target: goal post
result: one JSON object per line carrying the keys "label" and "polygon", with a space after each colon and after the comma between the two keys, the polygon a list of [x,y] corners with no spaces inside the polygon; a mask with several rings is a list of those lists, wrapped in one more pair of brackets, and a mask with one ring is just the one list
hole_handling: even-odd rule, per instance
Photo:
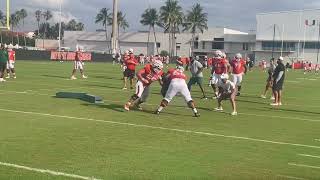
{"label": "goal post", "polygon": [[0,26],[0,30],[10,30],[10,0],[0,0],[2,6],[2,4],[5,4],[4,8],[5,7],[6,7],[4,15],[5,15],[5,23],[4,21],[3,26]]}

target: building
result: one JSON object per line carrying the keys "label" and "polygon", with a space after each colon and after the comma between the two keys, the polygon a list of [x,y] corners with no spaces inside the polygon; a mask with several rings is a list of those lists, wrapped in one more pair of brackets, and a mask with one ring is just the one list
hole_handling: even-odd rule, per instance
{"label": "building", "polygon": [[[209,30],[202,33],[196,34],[193,42],[194,52],[195,55],[205,55],[212,56],[215,50],[222,50],[226,52],[229,57],[230,57],[239,52],[251,57],[254,57],[253,50],[255,46],[255,35],[251,35],[247,33],[225,28],[209,28]],[[150,41],[148,44],[148,32],[128,32],[119,34],[119,40],[120,48],[122,52],[127,49],[132,48],[135,50],[135,54],[147,54],[152,55],[160,53],[162,51],[169,51],[169,34],[160,32],[156,32],[156,44],[154,38],[153,33],[150,34]],[[76,45],[84,47],[87,51],[92,51],[110,53],[110,37],[106,36],[105,32],[92,32],[70,31],[66,31],[64,34],[64,38],[62,46],[69,47],[73,50],[75,49]],[[178,33],[176,36],[176,45],[174,54],[177,56],[190,56],[192,37],[192,33]]]}
{"label": "building", "polygon": [[[256,60],[269,59],[273,56],[276,58],[282,55],[286,60],[303,60],[317,62],[319,32],[320,20],[320,9],[315,9],[311,10],[304,10],[288,11],[267,13],[257,14],[257,21],[256,44],[254,52],[255,52]],[[272,48],[275,51],[272,54]]]}

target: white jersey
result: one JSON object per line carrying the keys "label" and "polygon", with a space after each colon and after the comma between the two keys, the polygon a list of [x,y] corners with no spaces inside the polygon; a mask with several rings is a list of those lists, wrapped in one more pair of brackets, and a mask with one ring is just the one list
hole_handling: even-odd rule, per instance
{"label": "white jersey", "polygon": [[220,88],[222,88],[223,92],[230,93],[231,93],[234,88],[235,90],[235,86],[236,87],[234,83],[229,80],[228,79],[226,83],[221,82],[223,83],[220,84]]}

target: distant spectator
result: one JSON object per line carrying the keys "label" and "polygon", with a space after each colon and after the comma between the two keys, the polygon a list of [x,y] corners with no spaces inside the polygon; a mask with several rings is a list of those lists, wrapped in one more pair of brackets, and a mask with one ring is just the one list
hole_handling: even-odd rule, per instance
{"label": "distant spectator", "polygon": [[8,53],[4,46],[4,45],[3,43],[0,47],[0,82],[3,82],[7,81],[3,79],[5,78],[3,78],[5,74],[6,67],[8,59]]}

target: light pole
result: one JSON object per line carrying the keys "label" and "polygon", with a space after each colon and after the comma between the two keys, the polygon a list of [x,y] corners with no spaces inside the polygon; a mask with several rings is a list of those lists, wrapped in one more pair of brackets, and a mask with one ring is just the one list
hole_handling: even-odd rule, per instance
{"label": "light pole", "polygon": [[117,49],[118,42],[117,41],[117,31],[118,33],[117,28],[118,28],[117,25],[118,25],[117,18],[118,8],[117,10],[118,6],[118,0],[113,0],[113,16],[112,33],[112,37],[111,41],[112,39],[111,45],[112,53],[115,53]]}

